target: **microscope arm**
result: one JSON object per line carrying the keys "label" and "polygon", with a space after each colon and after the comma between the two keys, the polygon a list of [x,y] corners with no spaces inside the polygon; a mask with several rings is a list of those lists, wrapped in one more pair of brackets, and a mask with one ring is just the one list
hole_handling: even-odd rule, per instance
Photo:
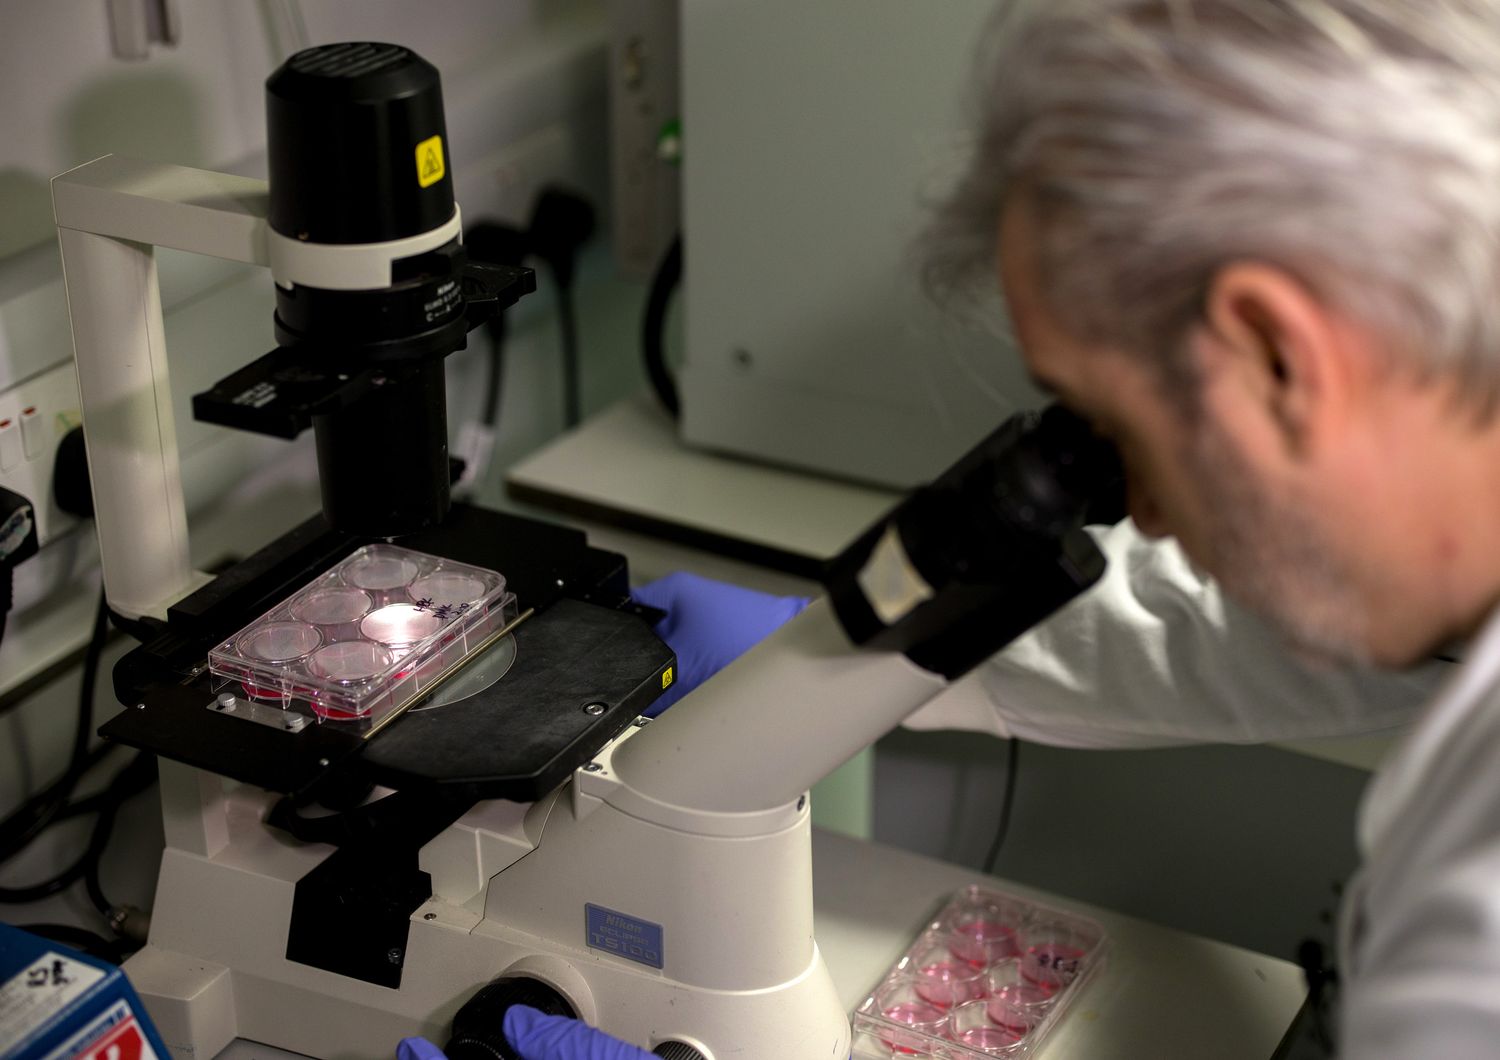
{"label": "microscope arm", "polygon": [[714,813],[747,813],[786,805],[948,686],[946,679],[919,667],[897,652],[859,652],[848,640],[829,601],[822,598],[619,748],[613,762],[620,781],[645,796],[662,803]]}
{"label": "microscope arm", "polygon": [[261,181],[107,156],[54,178],[53,189],[106,591],[112,608],[128,617],[165,617],[166,607],[205,580],[194,573],[190,561],[154,245],[168,246],[238,261],[265,263],[263,209],[257,210]]}
{"label": "microscope arm", "polygon": [[1081,526],[1101,501],[1111,501],[1122,477],[1116,453],[1075,416],[1056,407],[1013,417],[928,488],[912,495],[832,563],[826,576],[830,597],[813,605],[617,751],[613,763],[621,781],[654,802],[711,813],[751,813],[786,805],[964,674],[1098,580],[1105,560]]}

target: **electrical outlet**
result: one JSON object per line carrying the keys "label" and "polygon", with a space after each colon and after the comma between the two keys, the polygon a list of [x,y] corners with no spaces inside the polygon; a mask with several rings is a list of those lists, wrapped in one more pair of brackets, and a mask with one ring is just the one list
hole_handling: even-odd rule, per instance
{"label": "electrical outlet", "polygon": [[574,187],[586,182],[584,163],[576,143],[576,135],[566,123],[555,123],[543,127],[484,156],[471,165],[467,174],[460,172],[461,203],[466,224],[481,219],[502,221],[525,229],[532,207],[540,191],[550,183]]}
{"label": "electrical outlet", "polygon": [[32,503],[37,521],[39,543],[44,546],[75,525],[77,520],[58,509],[53,498],[53,469],[56,450],[63,435],[80,422],[74,365],[70,361],[0,393],[0,485],[24,496]]}
{"label": "electrical outlet", "polygon": [[609,7],[611,38],[609,95],[610,103],[612,237],[616,259],[625,274],[642,280],[651,276],[680,229],[680,174],[677,157],[681,152],[679,83],[680,75],[679,15],[680,0],[611,0]]}

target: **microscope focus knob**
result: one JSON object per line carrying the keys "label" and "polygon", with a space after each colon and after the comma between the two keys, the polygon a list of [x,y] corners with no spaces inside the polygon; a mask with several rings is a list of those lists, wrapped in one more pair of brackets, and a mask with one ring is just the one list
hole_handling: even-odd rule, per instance
{"label": "microscope focus knob", "polygon": [[[498,979],[480,989],[454,1016],[451,1037],[443,1048],[448,1060],[519,1060],[502,1033],[504,1018],[509,1008],[516,1005],[525,1005],[547,1014],[577,1018],[572,1005],[560,992],[539,980],[520,976],[506,976]],[[680,1042],[666,1042],[656,1047],[652,1054],[667,1060],[706,1060],[703,1053],[693,1046]]]}
{"label": "microscope focus knob", "polygon": [[454,1016],[451,1038],[443,1048],[448,1060],[519,1060],[503,1036],[504,1014],[514,1005],[525,1005],[547,1014],[573,1017],[577,1015],[569,1001],[555,989],[536,979],[521,977],[502,977],[481,988]]}

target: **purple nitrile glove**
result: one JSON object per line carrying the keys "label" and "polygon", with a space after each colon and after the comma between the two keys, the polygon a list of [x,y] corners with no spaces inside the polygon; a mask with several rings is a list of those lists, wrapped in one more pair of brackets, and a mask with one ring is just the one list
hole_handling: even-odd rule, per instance
{"label": "purple nitrile glove", "polygon": [[[516,1005],[507,1010],[502,1029],[511,1047],[524,1060],[660,1060],[653,1055],[569,1017],[546,1015],[528,1006]],[[397,1060],[446,1060],[445,1054],[434,1044],[422,1038],[406,1038],[397,1045]]]}
{"label": "purple nitrile glove", "polygon": [[514,1005],[505,1013],[503,1031],[512,1048],[525,1060],[660,1060],[644,1050],[614,1038],[578,1020],[562,1016],[547,1015],[523,1005]]}
{"label": "purple nitrile glove", "polygon": [[655,631],[676,652],[678,663],[674,683],[644,712],[653,718],[802,611],[810,602],[807,598],[777,596],[724,583],[683,572],[675,572],[633,590],[635,601],[668,612]]}
{"label": "purple nitrile glove", "polygon": [[398,1044],[396,1054],[398,1060],[446,1060],[444,1053],[434,1044],[422,1038],[405,1038]]}

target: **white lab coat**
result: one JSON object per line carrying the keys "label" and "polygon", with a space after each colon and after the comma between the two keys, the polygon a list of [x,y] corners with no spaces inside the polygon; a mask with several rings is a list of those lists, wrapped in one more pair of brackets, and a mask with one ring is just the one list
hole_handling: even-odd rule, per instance
{"label": "white lab coat", "polygon": [[1351,1059],[1500,1057],[1500,614],[1464,649],[1462,666],[1437,662],[1400,674],[1307,664],[1293,656],[1276,633],[1227,602],[1215,585],[1197,575],[1173,543],[1146,541],[1127,523],[1098,535],[1111,564],[1103,582],[909,719],[912,728],[966,728],[1068,747],[1144,747],[1196,742],[1257,742],[1372,733],[1412,727],[1364,793],[1356,830],[1362,866],[1345,894],[1337,962],[1342,976],[1341,1054]]}

